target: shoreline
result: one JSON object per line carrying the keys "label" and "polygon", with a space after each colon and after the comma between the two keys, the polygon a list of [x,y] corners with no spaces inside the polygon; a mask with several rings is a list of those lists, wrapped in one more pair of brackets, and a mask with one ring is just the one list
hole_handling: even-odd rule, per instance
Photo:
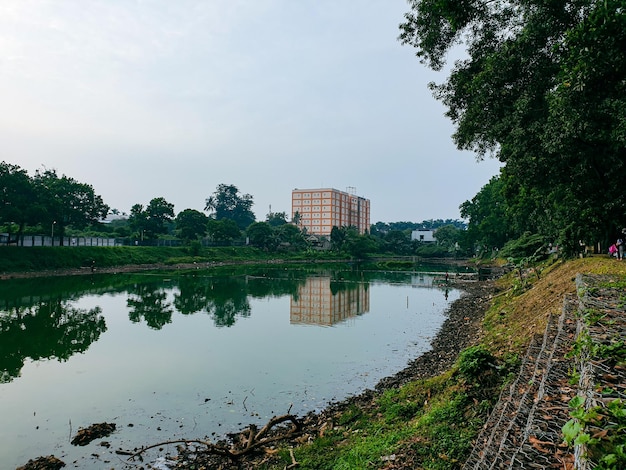
{"label": "shoreline", "polygon": [[[350,259],[322,259],[318,260],[288,259],[277,258],[264,260],[230,260],[193,262],[169,264],[164,263],[134,264],[107,266],[85,266],[69,268],[60,268],[20,271],[0,272],[0,280],[23,279],[31,278],[101,274],[131,273],[154,270],[165,271],[200,269],[210,269],[223,266],[292,264],[324,264],[347,263],[356,263],[357,261]],[[453,266],[463,266],[470,267],[469,258],[460,259],[436,258],[428,258],[419,260],[427,264],[443,264]],[[391,260],[395,258],[374,258],[369,260],[362,260],[357,262],[375,262]]]}
{"label": "shoreline", "polygon": [[[303,427],[296,437],[286,438],[282,442],[297,446],[306,435],[311,438],[319,436],[325,427],[350,406],[356,406],[364,409],[373,408],[374,400],[386,390],[399,387],[408,382],[435,376],[451,368],[462,350],[478,341],[481,333],[481,322],[493,296],[497,291],[494,280],[472,281],[460,279],[450,279],[450,286],[461,291],[461,296],[451,304],[445,312],[446,319],[432,341],[430,350],[410,361],[407,366],[392,376],[381,379],[373,389],[367,389],[358,394],[338,402],[330,402],[324,409],[298,417]],[[241,457],[236,464],[226,458],[203,452],[197,449],[193,451],[188,447],[179,446],[175,469],[192,469],[203,465],[207,468],[225,469],[244,468],[254,468],[262,462],[267,463],[267,455],[253,453]],[[196,269],[197,264],[159,265],[132,265],[99,269],[95,273],[106,274],[152,270]],[[31,278],[53,276],[91,275],[91,268],[13,273],[8,278]],[[240,262],[230,263],[216,263],[211,267],[229,264],[247,264]],[[124,464],[124,468],[138,464],[130,461]],[[23,466],[25,470],[33,468],[44,469],[49,467],[33,467]],[[158,443],[144,443],[144,448]],[[246,428],[242,428],[241,433],[245,432]]]}
{"label": "shoreline", "polygon": [[[284,444],[295,447],[321,435],[346,409],[355,406],[363,410],[375,408],[375,399],[387,390],[399,387],[409,382],[433,377],[451,368],[455,363],[460,352],[469,346],[477,343],[481,335],[481,323],[493,297],[498,292],[494,280],[485,281],[464,281],[450,284],[462,291],[461,297],[452,303],[445,313],[447,317],[431,344],[431,349],[413,360],[402,370],[391,376],[381,379],[373,389],[367,389],[358,394],[340,401],[330,403],[323,410],[298,417],[301,421],[301,430],[291,438],[287,437],[280,441]],[[218,456],[194,447],[179,446],[176,462],[174,468],[178,470],[190,470],[200,468],[209,468],[221,470],[249,469],[272,463],[270,457],[263,453],[253,453],[240,457],[236,463],[223,456]],[[245,436],[247,428],[242,428],[240,436]],[[159,442],[145,445],[159,445]]]}

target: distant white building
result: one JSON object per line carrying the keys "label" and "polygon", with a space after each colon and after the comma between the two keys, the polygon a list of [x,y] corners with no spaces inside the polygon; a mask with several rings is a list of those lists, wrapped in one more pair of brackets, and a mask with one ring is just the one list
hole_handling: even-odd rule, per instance
{"label": "distant white building", "polygon": [[413,230],[411,234],[411,241],[416,240],[422,242],[434,242],[436,241],[434,237],[434,231],[432,230]]}

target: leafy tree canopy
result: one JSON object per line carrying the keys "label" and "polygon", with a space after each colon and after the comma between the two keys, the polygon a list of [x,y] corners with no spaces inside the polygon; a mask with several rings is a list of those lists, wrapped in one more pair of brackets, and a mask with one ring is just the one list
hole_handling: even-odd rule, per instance
{"label": "leafy tree canopy", "polygon": [[468,58],[456,61],[445,83],[430,85],[436,97],[448,107],[447,115],[457,127],[453,137],[459,148],[476,152],[480,159],[491,154],[504,163],[501,193],[511,210],[506,214],[518,235],[530,227],[548,233],[558,232],[561,238],[603,240],[626,220],[622,186],[614,176],[626,170],[626,11],[623,0],[571,0],[561,1],[529,0],[498,1],[480,0],[410,0],[410,8],[401,27],[400,41],[415,48],[421,61],[437,71],[443,67],[450,49],[463,43]]}
{"label": "leafy tree canopy", "polygon": [[284,212],[269,212],[266,217],[266,222],[270,224],[270,226],[275,227],[282,225],[288,224],[287,218],[287,214]]}
{"label": "leafy tree canopy", "polygon": [[434,236],[438,244],[442,246],[451,251],[454,250],[460,238],[461,231],[453,225],[446,225],[441,227],[440,227],[435,231]]}
{"label": "leafy tree canopy", "polygon": [[214,242],[229,243],[241,237],[241,232],[236,222],[231,219],[223,219],[221,220],[209,219],[207,225],[207,233]]}
{"label": "leafy tree canopy", "polygon": [[496,176],[491,179],[471,201],[467,201],[462,204],[460,208],[462,217],[466,218],[470,221],[465,241],[470,245],[479,245],[487,247],[502,247],[510,237],[507,229],[508,225],[506,214],[506,209],[503,203],[502,188],[503,184],[501,179]]}
{"label": "leafy tree canopy", "polygon": [[271,226],[266,222],[254,222],[248,227],[246,231],[250,244],[266,250],[271,250],[275,249],[278,243],[278,240],[273,231]]}
{"label": "leafy tree canopy", "polygon": [[152,199],[145,209],[141,204],[133,205],[130,212],[129,223],[142,239],[149,239],[154,238],[160,234],[168,233],[168,226],[174,219],[174,205],[168,202],[162,197],[158,197]]}
{"label": "leafy tree canopy", "polygon": [[230,219],[235,221],[240,230],[243,230],[255,221],[255,216],[251,209],[253,202],[253,197],[249,194],[240,195],[237,187],[233,185],[219,184],[214,194],[206,200],[205,211],[210,211],[210,217],[216,220]]}
{"label": "leafy tree canopy", "polygon": [[370,232],[372,235],[383,236],[389,232],[394,231],[401,231],[408,234],[414,230],[434,230],[441,226],[450,225],[460,229],[466,229],[466,224],[463,220],[444,219],[430,219],[419,222],[411,222],[405,221],[384,223],[386,222],[377,222],[371,226]]}
{"label": "leafy tree canopy", "polygon": [[19,167],[5,162],[0,162],[0,223],[9,225],[13,223],[18,224],[18,236],[22,232],[26,224],[35,224],[41,221],[44,214],[43,208],[40,206],[35,187],[27,172]]}
{"label": "leafy tree canopy", "polygon": [[290,248],[297,249],[301,249],[306,247],[307,243],[302,232],[296,225],[287,223],[274,228],[274,232],[278,239],[280,243],[288,244]]}
{"label": "leafy tree canopy", "polygon": [[180,235],[180,237],[186,240],[194,240],[204,236],[207,232],[208,217],[201,212],[193,209],[186,209],[177,215],[175,220],[177,229]]}
{"label": "leafy tree canopy", "polygon": [[62,244],[65,228],[70,225],[76,228],[83,228],[105,218],[109,210],[109,206],[105,204],[100,196],[96,194],[92,186],[84,183],[80,183],[70,177],[57,175],[56,170],[45,170],[37,171],[32,179],[37,197],[36,202],[42,222],[48,224],[53,223],[57,226]]}

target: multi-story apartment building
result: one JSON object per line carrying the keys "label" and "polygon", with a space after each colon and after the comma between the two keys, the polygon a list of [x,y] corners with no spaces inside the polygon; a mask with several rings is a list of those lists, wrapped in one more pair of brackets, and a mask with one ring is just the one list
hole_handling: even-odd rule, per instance
{"label": "multi-story apartment building", "polygon": [[297,221],[297,225],[309,234],[329,236],[333,226],[342,227],[354,226],[361,235],[370,230],[370,201],[354,194],[330,188],[320,188],[318,189],[293,189],[292,194],[292,220]]}

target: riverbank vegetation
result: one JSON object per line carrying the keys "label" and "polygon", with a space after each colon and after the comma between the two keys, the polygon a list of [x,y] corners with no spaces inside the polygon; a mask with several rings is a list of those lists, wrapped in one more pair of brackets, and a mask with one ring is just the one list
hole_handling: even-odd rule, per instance
{"label": "riverbank vegetation", "polygon": [[[264,221],[257,221],[252,209],[253,197],[249,194],[241,194],[236,186],[221,183],[211,197],[206,199],[204,209],[208,214],[189,208],[176,213],[174,206],[163,197],[152,198],[146,205],[140,203],[132,204],[129,215],[108,207],[91,185],[79,182],[65,175],[58,175],[55,170],[38,170],[32,176],[19,166],[2,161],[0,165],[0,189],[3,195],[3,202],[0,206],[0,244],[8,246],[70,246],[75,247],[101,245],[189,247],[196,254],[203,247],[254,247],[269,253],[286,253],[316,251],[341,252],[355,258],[361,258],[371,253],[422,256],[454,256],[472,252],[473,248],[463,243],[464,223],[458,220],[431,220],[420,223],[400,222],[388,224],[379,221],[364,232],[351,226],[333,227],[329,237],[306,232],[306,228],[297,222],[302,219],[296,212],[290,222],[286,213],[269,212]],[[426,243],[413,239],[410,232],[417,229],[437,230],[436,242]]]}
{"label": "riverbank vegetation", "polygon": [[423,64],[438,72],[455,59],[444,82],[430,85],[436,98],[443,103],[455,128],[453,139],[459,149],[472,151],[480,158],[495,157],[503,164],[501,171],[471,200],[461,204],[461,215],[470,220],[468,232],[477,243],[496,248],[526,232],[538,234],[574,253],[580,244],[596,247],[604,254],[626,224],[623,186],[614,175],[623,174],[626,164],[626,92],[626,14],[623,0],[571,0],[556,2],[511,0],[507,2],[412,0],[400,30],[400,42],[412,47]]}
{"label": "riverbank vegetation", "polygon": [[[371,391],[342,403],[332,405],[318,416],[308,416],[303,419],[305,433],[284,442],[278,441],[265,449],[256,449],[236,464],[222,457],[222,461],[212,460],[198,452],[182,451],[176,463],[177,468],[201,468],[204,457],[211,464],[205,468],[248,468],[283,469],[297,462],[297,469],[400,468],[457,469],[465,461],[503,386],[513,378],[532,336],[544,332],[548,315],[557,313],[561,309],[565,294],[575,292],[574,277],[579,273],[619,275],[626,283],[626,265],[606,256],[593,256],[568,260],[553,257],[520,269],[509,262],[508,273],[496,281],[472,282],[464,285],[468,293],[448,314],[451,324],[439,334],[433,345],[433,350],[418,359],[402,377],[384,381]],[[449,357],[451,362],[447,363],[442,357]]]}
{"label": "riverbank vegetation", "polygon": [[[254,247],[218,247],[204,248],[182,247],[136,247],[120,246],[118,247],[35,247],[30,248],[8,247],[2,248],[2,255],[0,259],[0,272],[7,274],[28,271],[36,272],[44,270],[84,269],[88,271],[93,267],[96,272],[104,268],[131,266],[149,266],[174,267],[181,264],[197,264],[203,266],[208,264],[269,262],[277,256]],[[281,260],[325,260],[340,259],[339,255],[329,252],[301,252],[303,253],[281,254]]]}
{"label": "riverbank vegetation", "polygon": [[575,292],[574,276],[578,273],[618,275],[626,281],[626,265],[604,257],[590,257],[568,261],[556,260],[545,262],[535,268],[542,271],[540,278],[527,271],[528,281],[523,289],[519,289],[517,272],[511,272],[497,281],[497,294],[491,297],[480,328],[480,340],[463,351],[451,368],[440,374],[412,381],[398,387],[390,388],[379,394],[366,394],[362,400],[353,402],[328,417],[327,423],[316,438],[294,448],[284,447],[277,450],[277,455],[265,456],[266,464],[259,463],[259,468],[278,469],[298,462],[298,468],[316,469],[397,468],[458,469],[469,455],[473,442],[495,403],[503,386],[517,371],[520,361],[533,335],[542,334],[549,314],[555,314],[562,306],[564,294]]}

